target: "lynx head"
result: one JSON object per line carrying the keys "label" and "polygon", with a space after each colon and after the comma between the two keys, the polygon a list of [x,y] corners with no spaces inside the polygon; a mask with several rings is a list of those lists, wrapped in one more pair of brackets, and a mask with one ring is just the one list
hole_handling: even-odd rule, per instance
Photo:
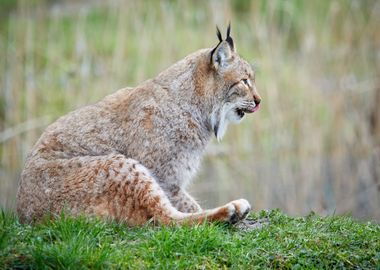
{"label": "lynx head", "polygon": [[233,40],[230,34],[231,28],[229,24],[227,31],[226,39],[223,38],[217,26],[217,36],[219,40],[219,44],[211,51],[210,60],[211,69],[213,73],[214,81],[213,107],[210,119],[215,136],[219,141],[223,136],[229,123],[236,123],[240,122],[246,113],[252,113],[258,110],[261,99],[256,89],[255,82],[255,76],[254,72],[249,64],[237,54]]}

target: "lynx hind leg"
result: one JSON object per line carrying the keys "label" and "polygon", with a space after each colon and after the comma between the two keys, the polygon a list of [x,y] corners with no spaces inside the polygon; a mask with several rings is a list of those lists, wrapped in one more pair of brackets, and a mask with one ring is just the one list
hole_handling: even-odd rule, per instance
{"label": "lynx hind leg", "polygon": [[[151,220],[161,224],[180,223],[200,223],[206,220],[211,221],[227,221],[233,223],[245,218],[250,209],[249,203],[244,199],[233,201],[221,207],[194,213],[184,213],[179,211],[173,206],[168,197],[151,174],[147,168],[132,159],[126,159],[124,156],[119,155],[115,156],[106,156],[98,160],[86,164],[89,168],[84,165],[79,168],[86,171],[86,177],[90,176],[94,180],[92,192],[88,193],[80,208],[86,213],[125,222],[130,225],[141,225]],[[87,172],[92,170],[95,175]],[[83,177],[79,172],[76,176],[80,175]]]}
{"label": "lynx hind leg", "polygon": [[[106,218],[115,219],[119,221],[123,221],[130,225],[142,225],[149,221],[154,221],[163,224],[167,224],[174,220],[182,218],[181,213],[174,208],[171,204],[164,192],[146,168],[133,159],[124,159],[122,167],[119,165],[117,177],[113,177],[104,182],[101,192],[93,198],[91,205],[86,212],[91,213]],[[115,168],[110,168],[110,170],[115,170]]]}

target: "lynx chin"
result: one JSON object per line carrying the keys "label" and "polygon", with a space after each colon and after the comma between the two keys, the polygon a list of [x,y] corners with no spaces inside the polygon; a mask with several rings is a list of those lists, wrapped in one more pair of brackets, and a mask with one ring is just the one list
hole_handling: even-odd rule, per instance
{"label": "lynx chin", "polygon": [[132,226],[144,224],[149,221],[161,224],[180,223],[199,223],[205,221],[225,221],[234,223],[245,218],[252,208],[246,199],[238,199],[213,209],[205,210],[187,193],[186,188],[199,167],[206,146],[214,134],[218,140],[222,139],[229,123],[239,123],[245,115],[258,110],[261,99],[256,90],[255,77],[250,65],[237,54],[228,26],[225,40],[217,28],[218,44],[213,48],[198,50],[168,68],[152,79],[148,80],[133,88],[124,88],[106,97],[98,103],[80,108],[60,118],[46,129],[28,156],[22,173],[17,196],[17,211],[22,222],[38,221],[47,213],[54,217],[64,209],[70,215],[87,215],[122,221]]}

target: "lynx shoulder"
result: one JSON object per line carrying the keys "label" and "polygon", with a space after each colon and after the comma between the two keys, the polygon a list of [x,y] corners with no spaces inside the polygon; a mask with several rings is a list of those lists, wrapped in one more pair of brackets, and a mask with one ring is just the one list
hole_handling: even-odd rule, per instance
{"label": "lynx shoulder", "polygon": [[259,108],[260,98],[256,90],[254,74],[249,64],[238,55],[228,26],[226,39],[217,31],[219,42],[214,48],[199,50],[171,66],[154,78],[146,81],[134,88],[122,89],[106,97],[98,103],[81,108],[60,118],[46,129],[29,154],[22,173],[17,196],[17,211],[22,221],[31,221],[38,220],[48,213],[55,215],[64,209],[71,215],[86,214],[123,221],[131,225],[139,225],[151,220],[161,224],[175,223],[197,223],[206,220],[213,221],[217,220],[235,222],[245,218],[250,209],[250,204],[244,199],[236,200],[214,209],[205,210],[187,193],[186,188],[197,170],[206,146],[214,134],[219,141],[223,136],[229,123],[241,121],[245,114],[254,112]]}

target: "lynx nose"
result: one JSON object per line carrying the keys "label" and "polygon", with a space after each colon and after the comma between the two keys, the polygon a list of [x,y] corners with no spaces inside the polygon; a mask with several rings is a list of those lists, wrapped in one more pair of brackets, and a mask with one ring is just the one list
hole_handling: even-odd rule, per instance
{"label": "lynx nose", "polygon": [[254,95],[254,101],[256,105],[256,106],[260,104],[261,101],[261,97],[257,95]]}

